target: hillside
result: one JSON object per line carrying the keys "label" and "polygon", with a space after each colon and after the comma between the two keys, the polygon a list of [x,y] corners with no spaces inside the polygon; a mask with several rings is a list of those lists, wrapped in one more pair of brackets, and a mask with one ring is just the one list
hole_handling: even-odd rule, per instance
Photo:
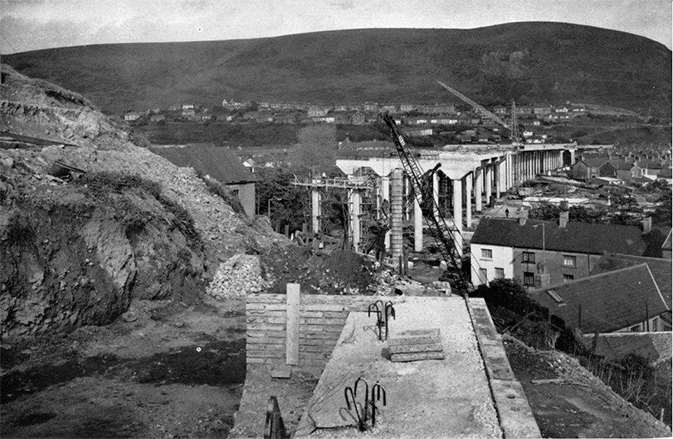
{"label": "hillside", "polygon": [[50,80],[82,94],[100,105],[107,112],[163,107],[182,102],[193,102],[203,105],[219,105],[223,99],[343,103],[367,101],[429,103],[453,101],[452,97],[434,82],[439,78],[483,104],[508,103],[512,98],[521,103],[560,102],[571,101],[618,106],[642,113],[671,117],[671,51],[664,46],[646,38],[620,32],[585,26],[557,23],[525,22],[466,30],[434,29],[375,29],[322,32],[261,39],[210,42],[99,45],[36,51],[3,56],[3,60],[24,74]]}
{"label": "hillside", "polygon": [[[0,237],[1,335],[13,337],[68,331],[87,324],[107,324],[126,311],[133,299],[177,299],[189,301],[200,297],[217,271],[220,263],[233,255],[248,251],[260,253],[280,239],[269,227],[237,214],[228,203],[208,191],[204,183],[191,168],[178,168],[166,160],[131,142],[133,135],[116,127],[82,96],[41,80],[34,80],[3,66],[2,100],[0,105]],[[83,175],[71,181],[54,176],[58,163],[84,171]]]}

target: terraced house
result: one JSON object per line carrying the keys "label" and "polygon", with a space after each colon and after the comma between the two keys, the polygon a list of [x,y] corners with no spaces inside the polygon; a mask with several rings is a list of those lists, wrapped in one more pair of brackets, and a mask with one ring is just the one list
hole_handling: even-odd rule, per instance
{"label": "terraced house", "polygon": [[528,220],[525,216],[517,219],[483,218],[474,234],[470,244],[472,257],[472,283],[476,286],[498,278],[511,278],[519,281],[529,289],[540,288],[572,281],[589,276],[605,252],[642,256],[646,251],[648,246],[640,227],[619,225],[595,224],[568,221],[568,212],[562,212],[558,222],[550,221]]}

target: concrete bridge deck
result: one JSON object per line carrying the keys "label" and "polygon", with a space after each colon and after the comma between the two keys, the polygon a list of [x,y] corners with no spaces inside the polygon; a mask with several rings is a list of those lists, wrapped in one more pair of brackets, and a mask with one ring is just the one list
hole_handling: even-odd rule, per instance
{"label": "concrete bridge deck", "polygon": [[[387,342],[379,342],[376,330],[376,318],[361,312],[351,312],[332,355],[308,404],[297,429],[296,436],[350,438],[360,434],[366,437],[406,437],[421,438],[471,437],[486,438],[517,437],[540,437],[539,430],[520,386],[514,377],[499,339],[483,301],[471,299],[472,317],[464,300],[458,297],[442,298],[418,297],[396,306],[396,320],[390,320],[390,337],[396,337],[401,331],[440,328],[445,359],[404,363],[392,362],[387,358]],[[379,402],[376,426],[363,433],[357,431],[355,419],[346,406],[344,391],[345,386],[353,386],[358,377],[364,378],[371,387],[376,381],[386,389],[387,404],[384,408]]]}

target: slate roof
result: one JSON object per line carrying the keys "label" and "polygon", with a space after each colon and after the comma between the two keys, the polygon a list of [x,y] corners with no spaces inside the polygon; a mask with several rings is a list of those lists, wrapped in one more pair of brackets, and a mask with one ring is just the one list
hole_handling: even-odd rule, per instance
{"label": "slate roof", "polygon": [[[671,332],[644,332],[638,333],[625,332],[621,333],[600,334],[597,341],[595,354],[603,357],[608,360],[618,360],[631,353],[642,356],[649,359],[650,363],[655,365],[660,362],[671,359],[672,355],[672,342],[673,337]],[[582,340],[586,347],[592,349],[594,336],[588,334],[583,336]]]}
{"label": "slate roof", "polygon": [[[600,333],[611,332],[646,321],[646,316],[652,318],[669,311],[646,263],[635,266],[590,276],[575,281],[535,291],[529,294],[535,301],[549,309],[550,314],[562,319],[566,325],[581,329],[585,334],[598,332]],[[558,302],[548,293],[550,289],[563,301]],[[582,309],[581,326],[579,320],[580,304]]]}
{"label": "slate roof", "polygon": [[594,224],[570,221],[564,228],[560,228],[557,222],[533,220],[527,220],[524,226],[519,225],[518,219],[485,218],[480,221],[470,243],[528,249],[543,249],[543,227],[540,225],[544,223],[544,245],[546,250],[600,255],[606,252],[640,255],[646,250],[647,246],[641,235],[641,229],[636,226]]}
{"label": "slate roof", "polygon": [[672,261],[666,259],[636,256],[612,253],[606,253],[601,258],[591,272],[591,275],[609,272],[625,268],[643,264],[647,264],[653,277],[669,308],[672,308],[673,270]]}
{"label": "slate roof", "polygon": [[584,157],[581,161],[585,163],[588,167],[593,167],[598,168],[600,167],[609,161],[609,157],[605,156],[600,156],[602,157]]}
{"label": "slate roof", "polygon": [[182,147],[152,148],[153,152],[167,159],[179,167],[191,167],[203,174],[208,175],[224,184],[248,183],[257,181],[257,177],[248,170],[242,163],[238,156],[230,150],[225,148],[208,145],[189,145]]}
{"label": "slate roof", "polygon": [[631,170],[633,166],[633,163],[630,163],[624,160],[623,160],[614,159],[609,162],[615,169],[620,170]]}

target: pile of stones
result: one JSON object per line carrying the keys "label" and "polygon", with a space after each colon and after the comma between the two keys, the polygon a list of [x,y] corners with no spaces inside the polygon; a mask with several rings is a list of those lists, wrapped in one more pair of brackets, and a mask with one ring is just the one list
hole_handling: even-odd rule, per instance
{"label": "pile of stones", "polygon": [[212,281],[207,288],[206,291],[209,295],[219,299],[224,298],[241,297],[248,293],[255,293],[263,291],[269,288],[274,282],[273,278],[264,279],[260,264],[259,257],[254,255],[237,254],[226,261],[220,264],[219,268]]}

